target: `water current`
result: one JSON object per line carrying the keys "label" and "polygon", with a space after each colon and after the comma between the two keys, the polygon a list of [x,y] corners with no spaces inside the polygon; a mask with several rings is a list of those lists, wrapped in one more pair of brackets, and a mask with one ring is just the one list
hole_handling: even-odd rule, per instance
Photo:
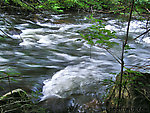
{"label": "water current", "polygon": [[[96,47],[90,47],[86,42],[82,41],[76,41],[76,39],[81,38],[80,33],[84,33],[87,27],[93,25],[84,17],[88,16],[89,18],[90,14],[80,13],[75,12],[60,14],[52,14],[47,12],[47,14],[36,14],[25,15],[1,13],[0,28],[9,34],[13,39],[8,38],[0,41],[0,71],[6,71],[12,69],[19,73],[24,78],[16,78],[17,82],[12,81],[11,86],[13,89],[18,88],[22,88],[28,92],[35,91],[42,91],[43,96],[41,98],[43,100],[54,96],[62,98],[67,98],[71,96],[75,98],[78,98],[78,102],[82,103],[85,99],[87,95],[92,95],[96,93],[100,93],[104,90],[99,84],[101,80],[112,77],[115,78],[115,75],[109,73],[120,73],[120,64],[108,53],[103,49]],[[129,45],[134,48],[125,54],[125,65],[135,65],[139,66],[144,64],[148,66],[150,59],[149,53],[150,51],[150,34],[148,34],[143,37],[138,38],[137,40],[132,40],[142,33],[146,31],[146,28],[145,28],[147,21],[132,20],[130,28],[129,41]],[[98,14],[94,17],[102,19],[105,24],[107,29],[116,31],[117,39],[114,41],[121,43],[121,40],[126,36],[127,22],[127,17],[119,17],[115,15]],[[0,82],[1,86],[5,89],[0,89],[1,94],[9,90],[7,80]],[[121,54],[121,50],[118,46],[111,49],[111,50],[115,55],[120,56]],[[12,30],[8,30],[13,27],[22,31],[19,34]],[[149,72],[150,71],[145,68],[139,71]],[[7,20],[7,24],[2,21],[3,17]],[[0,35],[4,35],[1,31]],[[82,94],[82,99],[80,98]],[[9,22],[11,26],[8,24]]]}

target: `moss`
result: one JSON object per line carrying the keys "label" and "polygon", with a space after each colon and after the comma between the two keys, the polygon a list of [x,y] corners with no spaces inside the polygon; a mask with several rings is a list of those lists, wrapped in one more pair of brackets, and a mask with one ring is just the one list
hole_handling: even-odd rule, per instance
{"label": "moss", "polygon": [[15,89],[17,90],[14,90],[10,92],[7,93],[1,97],[0,98],[0,107],[1,111],[9,113],[13,113],[25,111],[25,109],[28,109],[30,104],[32,103],[29,98],[28,95],[24,90],[20,89]]}

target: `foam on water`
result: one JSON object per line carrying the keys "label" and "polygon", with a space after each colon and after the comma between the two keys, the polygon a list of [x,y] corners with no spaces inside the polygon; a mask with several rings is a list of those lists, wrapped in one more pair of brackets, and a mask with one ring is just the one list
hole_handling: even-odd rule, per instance
{"label": "foam on water", "polygon": [[32,41],[35,41],[29,38],[26,38],[22,40],[24,41],[19,44],[21,46],[31,47],[31,46],[36,44],[36,43]]}
{"label": "foam on water", "polygon": [[2,57],[0,57],[0,61],[3,62],[7,62],[8,60]]}
{"label": "foam on water", "polygon": [[143,40],[144,42],[150,44],[150,37],[145,37]]}
{"label": "foam on water", "polygon": [[64,69],[60,71],[53,75],[53,76],[51,79],[47,80],[44,81],[43,91],[43,95],[42,100],[44,100],[51,97],[56,96],[60,98],[65,98],[73,94],[80,94],[92,92],[92,88],[94,91],[94,89],[97,85],[95,84],[98,83],[103,79],[104,79],[104,76],[108,76],[108,74],[102,72],[101,69],[97,68],[100,63],[97,64],[92,61],[86,62],[88,61],[83,61],[76,65],[74,65],[68,66]]}

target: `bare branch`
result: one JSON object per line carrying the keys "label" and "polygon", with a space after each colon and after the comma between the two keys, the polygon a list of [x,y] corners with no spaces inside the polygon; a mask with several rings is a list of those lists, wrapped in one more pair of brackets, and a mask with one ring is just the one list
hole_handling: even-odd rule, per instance
{"label": "bare branch", "polygon": [[150,30],[149,28],[148,30],[141,34],[132,40],[135,40],[142,36],[143,35],[149,32]]}
{"label": "bare branch", "polygon": [[120,62],[121,59],[113,54],[113,53],[106,48],[103,47],[108,53],[112,55],[115,60],[120,64],[121,64],[121,60]]}

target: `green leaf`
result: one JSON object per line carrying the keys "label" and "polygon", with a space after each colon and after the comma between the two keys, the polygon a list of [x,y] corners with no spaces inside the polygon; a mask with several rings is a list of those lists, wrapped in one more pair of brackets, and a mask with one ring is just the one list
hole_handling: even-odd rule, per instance
{"label": "green leaf", "polygon": [[82,39],[77,39],[74,41],[82,41]]}
{"label": "green leaf", "polygon": [[96,43],[97,45],[97,43],[100,44],[104,42],[105,41],[99,40],[97,40]]}
{"label": "green leaf", "polygon": [[134,49],[136,48],[132,48],[128,45],[126,45],[125,48],[125,50]]}
{"label": "green leaf", "polygon": [[104,40],[108,40],[112,38],[105,36],[103,38]]}

